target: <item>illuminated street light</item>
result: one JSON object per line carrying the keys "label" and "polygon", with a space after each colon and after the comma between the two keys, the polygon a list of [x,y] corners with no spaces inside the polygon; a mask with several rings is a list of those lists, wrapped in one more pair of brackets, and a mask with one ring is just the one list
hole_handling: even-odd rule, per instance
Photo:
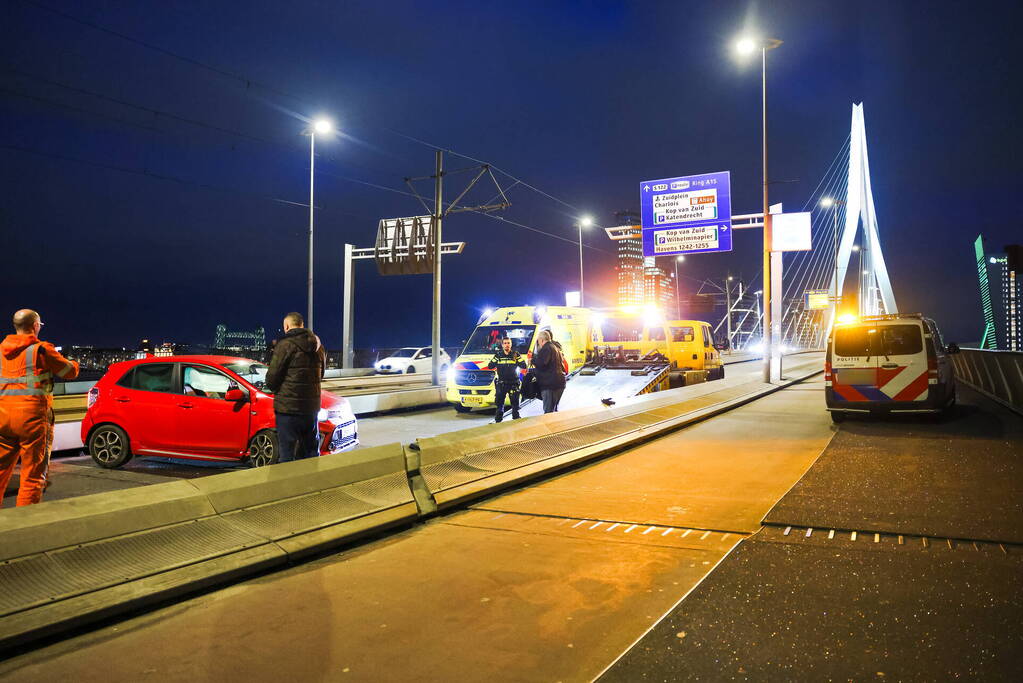
{"label": "illuminated street light", "polygon": [[771,319],[771,271],[772,219],[769,209],[768,186],[767,103],[766,78],[766,59],[767,51],[779,47],[783,41],[776,39],[767,39],[748,35],[740,38],[734,45],[739,55],[746,56],[752,55],[758,48],[761,52],[762,90],[762,155],[763,229],[763,290],[764,294],[763,325],[764,358],[763,369],[763,382],[771,383],[772,338]]}
{"label": "illuminated street light", "polygon": [[820,206],[824,208],[830,208],[835,204],[834,200],[830,197],[825,197],[820,200]]}
{"label": "illuminated street light", "polygon": [[752,54],[757,48],[757,42],[755,39],[748,37],[743,37],[738,40],[735,46],[736,50],[739,54],[744,56]]}
{"label": "illuminated street light", "polygon": [[333,124],[329,119],[319,118],[303,133],[310,137],[310,191],[309,214],[309,235],[308,244],[309,248],[308,263],[308,274],[307,307],[306,325],[307,329],[313,329],[313,293],[314,271],[314,176],[315,154],[315,139],[317,135],[327,135],[333,131]]}
{"label": "illuminated street light", "polygon": [[577,221],[579,253],[579,274],[580,286],[579,290],[580,300],[580,307],[585,306],[584,293],[583,253],[582,236],[582,232],[583,228],[590,228],[593,224],[593,218],[588,215],[584,215]]}
{"label": "illuminated street light", "polygon": [[850,248],[853,252],[857,252],[860,251],[860,247],[858,245],[854,245]]}

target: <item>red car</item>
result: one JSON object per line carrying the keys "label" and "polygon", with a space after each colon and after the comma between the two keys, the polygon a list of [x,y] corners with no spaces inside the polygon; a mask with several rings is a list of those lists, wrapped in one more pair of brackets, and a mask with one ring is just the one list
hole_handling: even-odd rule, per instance
{"label": "red car", "polygon": [[[88,394],[88,409],[81,426],[81,437],[87,451],[98,465],[105,468],[120,468],[134,456],[145,456],[224,461],[245,461],[254,466],[274,464],[279,457],[272,396],[263,389],[267,366],[251,359],[236,357],[196,355],[153,357],[114,364]],[[322,391],[319,417],[320,455],[348,450],[358,444],[357,422],[347,399]]]}

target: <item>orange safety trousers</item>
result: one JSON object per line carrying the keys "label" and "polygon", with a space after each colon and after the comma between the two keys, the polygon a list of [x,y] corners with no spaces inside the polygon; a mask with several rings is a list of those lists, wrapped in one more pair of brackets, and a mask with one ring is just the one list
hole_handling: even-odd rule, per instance
{"label": "orange safety trousers", "polygon": [[45,486],[53,435],[53,410],[40,411],[38,404],[0,402],[0,492],[5,491],[16,465],[20,463],[20,483],[16,506],[23,506],[41,502]]}
{"label": "orange safety trousers", "polygon": [[16,465],[20,464],[20,482],[16,505],[23,506],[40,502],[46,485],[49,459],[53,441],[54,421],[52,406],[53,378],[72,379],[78,375],[78,363],[64,358],[51,343],[40,341],[32,334],[13,334],[0,342],[0,504]]}

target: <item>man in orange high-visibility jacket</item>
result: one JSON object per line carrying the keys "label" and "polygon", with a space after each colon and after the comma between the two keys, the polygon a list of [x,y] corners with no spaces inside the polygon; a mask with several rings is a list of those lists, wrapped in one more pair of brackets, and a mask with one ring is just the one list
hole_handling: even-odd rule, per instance
{"label": "man in orange high-visibility jacket", "polygon": [[51,343],[40,341],[38,337],[42,324],[39,314],[33,310],[23,309],[14,314],[15,334],[7,336],[0,345],[0,502],[16,464],[20,461],[20,482],[17,505],[22,506],[40,502],[45,488],[49,456],[53,435],[52,393],[54,378],[69,380],[78,376],[79,364],[64,358]]}

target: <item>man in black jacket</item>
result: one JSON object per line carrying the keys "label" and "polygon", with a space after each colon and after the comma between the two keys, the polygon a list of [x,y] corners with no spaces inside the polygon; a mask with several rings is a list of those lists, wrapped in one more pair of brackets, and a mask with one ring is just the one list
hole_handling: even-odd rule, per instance
{"label": "man in black jacket", "polygon": [[533,362],[538,387],[542,397],[544,413],[556,412],[558,404],[566,386],[566,379],[564,369],[564,361],[559,345],[553,341],[550,331],[543,330],[538,333],[537,342],[539,349],[534,353]]}
{"label": "man in black jacket", "polygon": [[513,419],[519,419],[519,399],[520,383],[518,369],[526,369],[526,363],[522,359],[519,353],[513,350],[511,338],[503,338],[501,342],[501,350],[496,353],[483,369],[496,370],[495,381],[495,401],[496,407],[495,422],[499,423],[503,420],[505,397],[509,398],[511,405]]}
{"label": "man in black jacket", "polygon": [[318,456],[318,415],[321,405],[321,380],[325,367],[325,352],[318,337],[304,327],[304,320],[299,313],[293,312],[284,317],[283,326],[285,336],[275,345],[265,382],[266,389],[274,394],[274,406],[278,439],[279,462]]}

